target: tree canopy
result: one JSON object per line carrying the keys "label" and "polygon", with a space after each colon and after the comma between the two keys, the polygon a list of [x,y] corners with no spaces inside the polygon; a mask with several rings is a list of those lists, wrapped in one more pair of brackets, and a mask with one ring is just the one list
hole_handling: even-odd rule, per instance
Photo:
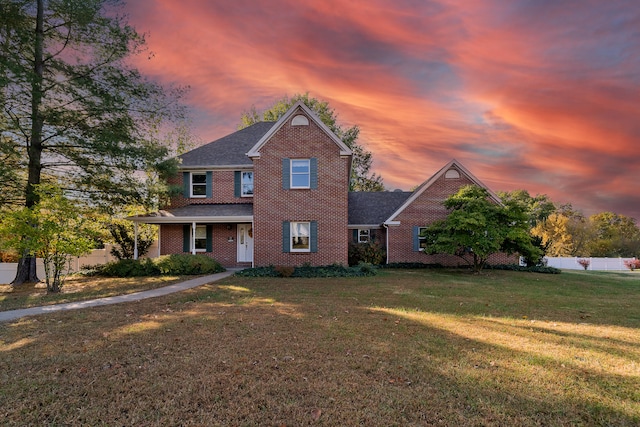
{"label": "tree canopy", "polygon": [[[107,207],[123,203],[156,204],[165,177],[175,172],[176,162],[169,159],[169,148],[159,140],[164,123],[183,119],[184,110],[177,101],[183,92],[178,89],[168,90],[144,78],[131,64],[130,56],[145,53],[145,37],[128,24],[124,16],[116,14],[121,3],[117,0],[0,0],[0,97],[2,104],[0,115],[0,156],[16,164],[12,172],[0,167],[0,174],[15,191],[3,202],[32,207],[38,203],[39,197],[35,189],[41,182],[61,183],[65,195]],[[21,261],[15,283],[36,280],[35,274],[27,273]]]}
{"label": "tree canopy", "polygon": [[286,96],[279,100],[261,113],[257,112],[254,106],[243,114],[240,120],[239,130],[245,128],[257,122],[264,121],[276,121],[286,113],[296,102],[301,101],[315,113],[325,125],[345,143],[353,152],[352,171],[350,183],[350,191],[384,191],[383,178],[379,175],[371,172],[373,159],[372,153],[356,142],[360,131],[357,125],[344,129],[337,121],[338,117],[336,112],[328,103],[309,96],[309,92],[304,94],[297,94],[290,98]]}
{"label": "tree canopy", "polygon": [[433,223],[426,227],[422,234],[426,242],[425,254],[447,253],[459,256],[470,264],[476,272],[482,271],[490,255],[500,252],[519,253],[534,258],[542,252],[533,244],[529,232],[528,216],[520,203],[510,202],[502,204],[491,199],[487,190],[478,186],[469,185],[461,188],[457,193],[452,195],[445,200],[444,205],[449,211],[447,218]]}

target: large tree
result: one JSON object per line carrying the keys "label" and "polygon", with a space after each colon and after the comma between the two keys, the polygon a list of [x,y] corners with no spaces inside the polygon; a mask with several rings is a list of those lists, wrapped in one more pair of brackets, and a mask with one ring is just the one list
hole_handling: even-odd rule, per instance
{"label": "large tree", "polygon": [[309,92],[304,94],[297,94],[290,98],[286,96],[279,100],[261,113],[258,113],[254,106],[243,114],[240,122],[239,129],[245,128],[257,122],[264,121],[277,121],[299,100],[316,113],[322,122],[348,146],[353,152],[352,172],[350,183],[350,191],[385,191],[382,177],[370,171],[373,163],[372,153],[356,142],[360,131],[357,125],[344,129],[337,121],[337,113],[328,103],[309,96]]}
{"label": "large tree", "polygon": [[[0,82],[2,155],[19,159],[19,173],[10,176],[16,186],[21,188],[21,203],[29,208],[38,204],[39,197],[35,189],[40,183],[49,180],[63,182],[65,194],[97,204],[141,203],[154,201],[161,178],[175,169],[175,163],[168,160],[168,148],[157,141],[165,119],[181,119],[183,108],[176,102],[181,90],[168,91],[144,78],[131,64],[130,56],[145,52],[145,38],[136,32],[118,12],[121,3],[117,0],[0,0]],[[34,258],[25,250],[14,284],[36,280]]]}
{"label": "large tree", "polygon": [[529,232],[528,215],[519,203],[508,202],[503,205],[491,199],[488,191],[481,187],[470,185],[462,188],[445,200],[444,205],[449,211],[447,218],[433,223],[424,230],[422,235],[426,241],[425,254],[447,253],[459,256],[470,264],[475,272],[481,271],[490,255],[500,252],[521,254],[533,260],[542,253],[532,242]]}

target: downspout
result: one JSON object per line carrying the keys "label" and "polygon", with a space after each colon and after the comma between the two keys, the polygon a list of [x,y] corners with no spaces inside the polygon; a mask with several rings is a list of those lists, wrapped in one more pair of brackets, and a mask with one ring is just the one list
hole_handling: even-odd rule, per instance
{"label": "downspout", "polygon": [[158,225],[158,238],[157,236],[158,241],[158,245],[157,256],[160,257],[161,255],[161,225]]}
{"label": "downspout", "polygon": [[254,220],[252,216],[251,224],[252,236],[253,234],[252,241],[252,250],[251,255],[252,253],[252,259],[251,264],[252,262],[252,268],[255,268],[255,235]]}
{"label": "downspout", "polygon": [[385,247],[386,245],[386,264],[389,264],[389,228],[387,224],[383,223],[383,227],[385,228],[386,232]]}

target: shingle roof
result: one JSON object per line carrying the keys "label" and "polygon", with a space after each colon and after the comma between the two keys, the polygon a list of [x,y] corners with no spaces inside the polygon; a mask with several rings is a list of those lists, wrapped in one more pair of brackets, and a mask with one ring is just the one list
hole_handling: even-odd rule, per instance
{"label": "shingle roof", "polygon": [[238,220],[244,221],[253,216],[253,204],[249,203],[244,203],[240,204],[198,204],[190,205],[174,209],[162,210],[153,213],[127,218],[131,220],[146,223],[174,223],[201,218],[205,222],[229,221],[233,221],[236,216]]}
{"label": "shingle roof", "polygon": [[392,192],[350,192],[348,201],[349,205],[348,210],[348,223],[351,225],[380,225],[388,219],[394,211],[406,201],[411,196],[412,192],[405,192],[396,191]]}
{"label": "shingle roof", "polygon": [[252,165],[252,161],[246,154],[271,128],[275,122],[258,122],[246,128],[233,133],[210,143],[206,144],[179,156],[182,161],[181,168],[187,168],[194,167],[227,166]]}

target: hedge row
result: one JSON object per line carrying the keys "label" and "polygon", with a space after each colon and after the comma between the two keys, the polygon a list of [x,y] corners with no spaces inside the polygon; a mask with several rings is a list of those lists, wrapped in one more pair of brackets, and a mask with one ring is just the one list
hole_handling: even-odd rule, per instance
{"label": "hedge row", "polygon": [[336,264],[324,266],[317,266],[305,265],[296,267],[282,266],[275,266],[248,268],[235,273],[237,276],[248,277],[302,277],[306,278],[315,277],[355,277],[372,276],[376,274],[376,267],[370,264],[362,263],[356,266],[347,267],[340,264]]}
{"label": "hedge row", "polygon": [[151,259],[147,258],[138,260],[127,259],[108,263],[103,265],[83,268],[80,274],[113,277],[134,277],[168,275],[188,275],[211,274],[226,271],[216,260],[203,255],[179,254],[166,255]]}

